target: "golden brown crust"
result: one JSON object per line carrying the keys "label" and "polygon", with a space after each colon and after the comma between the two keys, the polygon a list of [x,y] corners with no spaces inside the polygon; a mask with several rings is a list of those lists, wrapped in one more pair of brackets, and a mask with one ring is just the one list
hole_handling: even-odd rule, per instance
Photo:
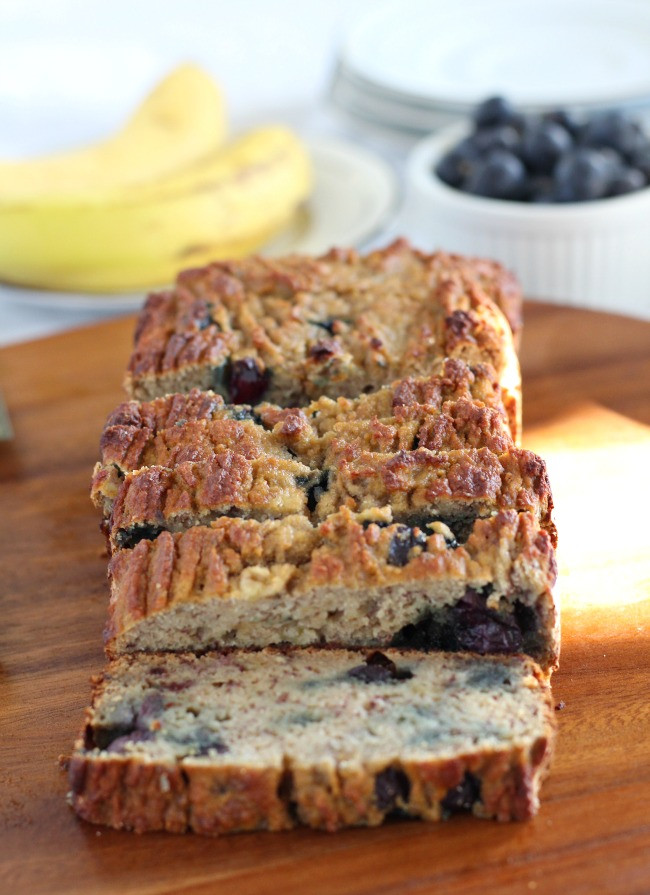
{"label": "golden brown crust", "polygon": [[[333,425],[322,438],[308,435],[302,418],[280,417],[271,433],[252,421],[206,420],[188,422],[148,437],[148,429],[133,429],[134,437],[106,439],[104,459],[111,464],[96,467],[90,494],[110,519],[111,543],[118,547],[132,542],[131,529],[173,530],[208,522],[220,515],[238,515],[269,519],[302,512],[320,521],[343,506],[356,513],[388,505],[395,520],[409,522],[427,513],[455,519],[511,508],[535,513],[554,539],[554,528],[551,521],[552,499],[545,464],[532,452],[515,448],[499,417],[488,408],[460,400],[437,415],[423,414],[406,422],[387,423],[378,420]],[[425,444],[414,450],[381,451],[400,446],[400,438],[411,444]],[[148,465],[124,474],[128,466],[158,462],[166,465]],[[468,447],[471,443],[488,446]]]}
{"label": "golden brown crust", "polygon": [[538,456],[529,451],[514,448],[499,456],[486,448],[444,451],[431,451],[424,448],[390,454],[382,454],[361,450],[354,444],[338,446],[338,455],[332,450],[330,457],[334,474],[329,487],[317,505],[316,514],[319,519],[344,506],[356,512],[387,504],[391,506],[394,518],[406,521],[424,512],[438,510],[442,515],[463,513],[468,510],[483,515],[502,508],[530,511],[537,515],[543,527],[555,532],[551,522],[552,499],[545,464]]}
{"label": "golden brown crust", "polygon": [[151,429],[128,426],[112,426],[104,430],[102,441],[102,464],[107,465],[112,464],[123,472],[133,471],[146,466],[163,466],[172,468],[184,462],[208,461],[217,453],[228,449],[249,459],[258,458],[264,454],[291,457],[281,440],[254,423],[227,419],[182,422],[154,433]]}
{"label": "golden brown crust", "polygon": [[363,258],[352,251],[334,251],[317,259],[294,256],[281,259],[252,258],[236,262],[222,262],[182,273],[172,291],[150,296],[141,315],[126,382],[129,392],[140,399],[194,387],[214,388],[235,401],[238,387],[232,378],[235,362],[244,361],[260,371],[257,394],[277,403],[302,405],[322,394],[351,396],[406,376],[426,376],[439,359],[447,354],[473,364],[490,363],[511,396],[517,392],[514,349],[509,326],[492,300],[508,296],[508,308],[514,305],[512,280],[498,266],[475,262],[442,253],[430,255],[414,250],[402,239]]}
{"label": "golden brown crust", "polygon": [[[289,448],[312,466],[320,465],[330,438],[365,439],[367,449],[386,452],[422,446],[438,450],[485,446],[502,453],[510,444],[510,433],[516,438],[516,419],[509,417],[494,370],[483,364],[471,368],[462,361],[446,358],[438,364],[438,369],[429,378],[400,380],[375,392],[352,399],[318,399],[305,408],[281,408],[276,405],[262,404],[254,408],[225,404],[219,395],[194,389],[187,395],[175,394],[145,402],[127,401],[109,415],[100,441],[102,464],[114,464],[122,472],[134,470],[144,465],[172,465],[183,460],[205,459],[216,446],[235,447],[242,438],[241,451],[250,450],[244,435],[257,437],[258,451]],[[272,430],[274,438],[264,437],[263,429]]]}
{"label": "golden brown crust", "polygon": [[172,427],[181,421],[216,419],[225,406],[224,398],[212,392],[203,392],[196,388],[185,394],[173,394],[148,402],[127,401],[119,405],[108,417],[105,424],[104,432],[114,426],[129,426],[154,432]]}
{"label": "golden brown crust", "polygon": [[93,498],[110,516],[110,540],[114,548],[134,543],[131,531],[144,528],[148,538],[163,530],[177,531],[195,525],[201,525],[226,514],[256,518],[278,518],[299,512],[320,521],[343,507],[357,513],[388,506],[395,521],[410,522],[439,515],[451,524],[504,509],[533,512],[555,540],[555,531],[551,519],[552,499],[544,462],[532,452],[516,449],[497,455],[487,448],[441,451],[422,449],[385,454],[364,450],[361,443],[333,439],[324,462],[327,478],[296,460],[264,454],[253,459],[225,448],[206,460],[182,462],[172,468],[153,465],[125,475],[121,481],[114,467],[96,467],[92,489]]}
{"label": "golden brown crust", "polygon": [[278,419],[291,416],[307,418],[321,435],[335,423],[358,419],[397,417],[408,418],[413,409],[420,413],[420,405],[426,406],[429,412],[440,412],[444,404],[464,399],[478,402],[494,410],[507,419],[502,392],[495,370],[488,364],[479,364],[471,367],[463,361],[455,358],[443,358],[435,363],[428,376],[422,378],[412,377],[396,381],[368,394],[363,394],[355,398],[317,399],[304,409],[294,408],[283,409],[276,405],[262,403],[254,411],[234,405],[226,405],[222,397],[210,391],[202,391],[196,388],[187,393],[172,394],[142,402],[133,400],[122,403],[107,417],[103,432],[109,432],[114,425],[149,430],[154,434],[161,430],[192,421],[219,419],[247,419],[259,415],[267,426],[273,426]]}
{"label": "golden brown crust", "polygon": [[519,562],[522,568],[510,573],[519,577],[527,564],[537,579],[537,591],[554,585],[557,571],[551,540],[532,514],[506,510],[486,519],[477,519],[465,544],[450,543],[434,524],[433,530],[421,529],[422,543],[412,543],[400,564],[389,562],[394,537],[406,527],[400,524],[387,525],[363,521],[344,509],[314,527],[302,515],[262,522],[250,519],[226,518],[179,533],[162,532],[155,540],[142,540],[133,548],[118,551],[110,560],[109,571],[115,590],[133,594],[132,598],[141,601],[142,611],[152,611],[147,594],[156,593],[161,608],[177,600],[185,600],[192,591],[199,599],[203,591],[222,596],[246,567],[289,563],[297,567],[290,589],[331,582],[331,570],[336,566],[339,582],[350,588],[385,580],[393,582],[438,576],[501,578],[495,585],[500,592],[513,592],[518,585],[514,577],[505,576],[500,568]]}
{"label": "golden brown crust", "polygon": [[[246,515],[254,518],[275,517],[303,512],[306,508],[307,498],[304,485],[295,483],[297,478],[304,477],[306,485],[310,480],[310,470],[296,461],[269,456],[251,459],[230,450],[223,450],[208,460],[197,462],[182,462],[172,469],[156,466],[128,474],[119,484],[115,498],[110,508],[111,543],[115,546],[123,546],[130,530],[140,527],[162,530],[178,530],[225,515]],[[99,494],[98,480],[104,482],[105,467],[97,470],[93,487]]]}
{"label": "golden brown crust", "polygon": [[217,453],[228,449],[251,460],[264,456],[294,457],[312,468],[327,466],[327,457],[330,446],[339,442],[356,445],[361,449],[386,453],[420,447],[441,451],[486,447],[493,452],[502,453],[514,446],[508,426],[499,412],[480,403],[463,398],[444,403],[438,413],[426,405],[399,406],[395,417],[361,419],[352,414],[335,413],[338,409],[321,405],[311,416],[298,408],[281,409],[270,405],[261,406],[257,417],[261,421],[223,418],[179,421],[169,428],[154,430],[147,427],[112,425],[105,429],[101,441],[103,466],[112,466],[121,473],[131,472],[146,466],[163,466],[172,468],[184,462],[209,461]]}
{"label": "golden brown crust", "polygon": [[[470,262],[473,276],[477,277],[490,297],[502,311],[509,323],[515,338],[516,345],[523,323],[522,291],[518,281],[513,273],[497,262],[481,258],[471,257]],[[464,260],[462,256],[456,256],[461,264]]]}
{"label": "golden brown crust", "polygon": [[[146,765],[136,760],[114,758],[105,760],[78,756],[71,759],[70,775],[78,789],[71,788],[70,802],[76,813],[87,822],[140,833],[159,831],[178,833],[192,832],[212,836],[256,830],[279,831],[304,826],[331,832],[352,826],[379,826],[393,810],[431,822],[444,820],[446,812],[441,803],[450,789],[460,786],[467,772],[480,782],[484,801],[477,816],[502,822],[530,820],[537,812],[539,803],[538,790],[543,775],[531,767],[530,756],[519,750],[435,761],[394,762],[388,768],[303,771],[289,775],[275,768],[260,770],[235,767],[209,767],[187,764],[181,769],[166,765]],[[397,797],[389,810],[379,808],[374,790],[376,777],[384,771],[402,775],[403,786],[409,790],[408,801]]]}

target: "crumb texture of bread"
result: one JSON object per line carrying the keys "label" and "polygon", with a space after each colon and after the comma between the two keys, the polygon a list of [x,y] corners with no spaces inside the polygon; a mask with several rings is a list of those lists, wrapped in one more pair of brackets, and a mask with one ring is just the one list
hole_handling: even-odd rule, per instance
{"label": "crumb texture of bread", "polygon": [[280,830],[302,825],[328,830],[354,825],[376,825],[395,812],[436,822],[460,810],[500,821],[527,819],[537,811],[540,785],[554,747],[555,723],[549,686],[535,664],[519,657],[489,658],[404,651],[269,650],[128,657],[112,663],[96,683],[93,701],[69,765],[70,801],[77,813],[88,821],[140,832],[155,830],[216,834],[255,829]]}

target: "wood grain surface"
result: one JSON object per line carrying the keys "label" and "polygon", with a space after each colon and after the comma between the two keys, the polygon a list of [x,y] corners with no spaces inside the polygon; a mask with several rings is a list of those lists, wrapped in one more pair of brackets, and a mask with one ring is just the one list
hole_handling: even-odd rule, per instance
{"label": "wood grain surface", "polygon": [[461,816],[439,826],[398,820],[378,829],[359,829],[330,834],[305,830],[276,834],[242,834],[218,839],[160,834],[140,836],[92,827],[77,820],[65,804],[66,780],[57,759],[71,747],[89,697],[89,677],[103,666],[101,639],[107,599],[106,562],[96,514],[87,496],[103,418],[121,398],[121,377],[131,347],[132,317],[0,351],[0,386],[6,395],[16,435],[0,448],[0,893],[184,893],[333,893],[337,895],[544,893],[647,895],[650,891],[650,454],[650,326],[634,320],[529,303],[523,348],[525,445],[542,452],[549,464],[560,532],[560,587],[563,609],[563,656],[553,687],[558,710],[559,743],[539,815],[530,823],[502,825]]}

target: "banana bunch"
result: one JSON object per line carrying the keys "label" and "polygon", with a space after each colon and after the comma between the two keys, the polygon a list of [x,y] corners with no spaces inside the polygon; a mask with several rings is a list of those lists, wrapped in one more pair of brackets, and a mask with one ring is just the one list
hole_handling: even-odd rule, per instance
{"label": "banana bunch", "polygon": [[259,127],[226,144],[226,119],[223,97],[211,78],[194,66],[181,66],[151,93],[120,133],[96,145],[50,158],[0,163],[0,280],[43,288],[103,292],[147,288],[171,282],[179,269],[221,258],[242,256],[260,247],[290,222],[299,204],[310,194],[312,166],[304,146],[290,130],[279,126]]}

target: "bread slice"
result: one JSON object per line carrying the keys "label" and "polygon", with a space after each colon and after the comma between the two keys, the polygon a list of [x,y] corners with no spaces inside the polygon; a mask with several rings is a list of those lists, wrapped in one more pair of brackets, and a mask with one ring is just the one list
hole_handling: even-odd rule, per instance
{"label": "bread slice", "polygon": [[221,647],[255,647],[286,643],[291,645],[386,646],[390,643],[430,650],[469,650],[480,653],[527,653],[548,673],[558,664],[558,611],[552,596],[557,571],[551,539],[532,514],[505,511],[487,519],[476,521],[465,544],[458,544],[448,527],[438,521],[422,528],[391,523],[388,511],[373,511],[360,518],[343,509],[315,527],[302,515],[261,522],[228,517],[175,535],[165,532],[153,540],[142,540],[133,548],[116,551],[110,562],[111,595],[106,640],[108,655],[136,652],[203,650]]}
{"label": "bread slice", "polygon": [[544,462],[532,452],[514,448],[499,456],[486,448],[435,452],[424,448],[387,454],[361,450],[358,443],[333,443],[320,469],[311,469],[296,459],[264,454],[251,458],[229,448],[220,449],[208,459],[180,462],[175,467],[149,466],[126,474],[121,480],[113,467],[97,466],[92,485],[93,500],[104,509],[111,549],[133,546],[143,538],[153,538],[162,531],[181,531],[195,525],[205,525],[223,515],[257,519],[279,518],[299,513],[316,522],[344,507],[356,513],[387,507],[394,521],[420,526],[438,519],[450,527],[457,540],[464,541],[475,519],[491,515],[503,509],[533,512],[555,540],[555,530],[551,520],[552,498]]}
{"label": "bread slice", "polygon": [[[474,519],[508,507],[535,512],[549,532],[552,502],[545,466],[538,456],[514,447],[499,389],[494,387],[487,369],[473,371],[462,362],[446,359],[428,380],[403,380],[356,400],[322,398],[303,409],[264,404],[254,408],[226,404],[216,395],[193,391],[187,396],[173,395],[143,403],[127,402],[110,415],[101,439],[102,461],[96,466],[91,491],[92,500],[104,510],[112,547],[132,546],[142,537],[152,538],[162,530],[177,531],[227,515],[258,519],[277,518],[301,512],[318,522],[343,506],[356,513],[388,505],[395,521],[419,525],[437,518],[451,526],[457,539],[463,541]],[[489,405],[471,395],[472,387],[490,401]]]}
{"label": "bread slice", "polygon": [[436,821],[460,810],[501,821],[528,818],[537,811],[539,787],[554,744],[554,716],[549,688],[535,664],[519,657],[489,658],[390,650],[368,654],[343,650],[268,650],[128,657],[112,663],[95,685],[92,704],[69,764],[70,802],[82,819],[118,828],[213,834],[255,829],[282,830],[301,824],[328,830],[355,825],[376,825],[395,813]]}
{"label": "bread slice", "polygon": [[[195,390],[186,396],[179,394],[140,403],[132,401],[121,405],[108,418],[101,439],[101,461],[95,468],[90,496],[108,517],[117,501],[119,513],[124,502],[135,512],[153,504],[150,492],[158,494],[157,503],[173,504],[173,512],[158,508],[163,516],[176,514],[179,501],[194,505],[198,522],[206,521],[208,515],[233,513],[248,515],[279,512],[277,499],[271,508],[270,493],[261,498],[253,480],[260,473],[293,492],[296,484],[322,492],[339,467],[341,482],[349,470],[350,451],[369,451],[378,456],[419,448],[429,451],[461,451],[467,448],[503,453],[514,447],[501,392],[488,368],[471,369],[462,362],[447,359],[440,363],[438,372],[427,379],[406,379],[354,400],[321,398],[304,408],[283,408],[268,403],[252,407],[225,404],[220,396]],[[200,495],[188,495],[187,481],[201,483],[217,474],[224,485],[230,472],[238,481],[230,486],[230,500],[217,505],[202,507]],[[294,493],[287,510],[283,499],[281,514],[297,511]],[[152,530],[166,525],[145,518],[141,524]],[[303,507],[315,500],[314,490],[302,501]],[[278,478],[280,467],[295,478]],[[322,476],[311,475],[309,470],[321,470]],[[119,534],[118,541],[122,545],[126,536]]]}
{"label": "bread slice", "polygon": [[232,403],[256,403],[264,399],[283,406],[304,405],[319,397],[354,397],[401,378],[427,376],[442,357],[458,358],[470,364],[490,363],[510,401],[520,407],[520,375],[510,326],[494,299],[516,317],[521,295],[514,279],[498,265],[441,253],[427,255],[400,241],[362,257],[352,250],[336,249],[318,258],[291,256],[280,259],[249,258],[241,261],[220,262],[181,273],[173,290],[149,296],[140,317],[125,383],[128,393],[141,401],[194,388],[215,390]]}

